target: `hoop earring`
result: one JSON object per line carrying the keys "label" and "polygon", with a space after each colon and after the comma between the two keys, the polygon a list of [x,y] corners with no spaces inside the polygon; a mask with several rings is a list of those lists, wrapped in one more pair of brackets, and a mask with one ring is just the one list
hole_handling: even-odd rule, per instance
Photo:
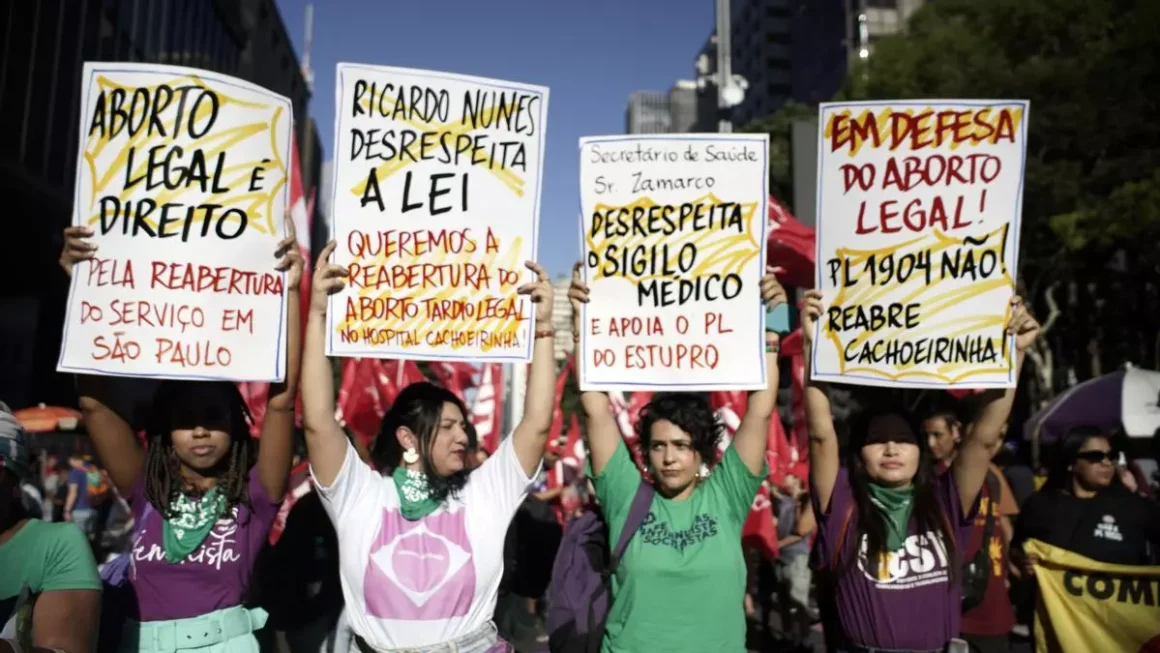
{"label": "hoop earring", "polygon": [[404,463],[409,464],[416,464],[419,460],[419,456],[414,448],[408,448],[403,455],[403,459]]}

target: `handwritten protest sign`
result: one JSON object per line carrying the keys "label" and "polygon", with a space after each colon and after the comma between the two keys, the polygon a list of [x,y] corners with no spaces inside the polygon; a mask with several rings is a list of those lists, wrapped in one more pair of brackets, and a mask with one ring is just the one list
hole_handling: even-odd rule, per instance
{"label": "handwritten protest sign", "polygon": [[1014,385],[1012,344],[1004,330],[1013,293],[1017,264],[1028,103],[1020,101],[946,101],[826,103],[820,109],[818,193],[817,286],[825,293],[826,315],[819,322],[811,373],[815,379],[877,386],[982,388]]}
{"label": "handwritten protest sign", "polygon": [[328,320],[329,355],[414,359],[530,361],[534,332],[532,302],[516,294],[516,288],[535,279],[523,264],[535,257],[544,141],[549,93],[545,87],[419,70],[340,63],[337,78],[338,109],[333,207],[334,262],[349,269],[348,287],[331,298]]}
{"label": "handwritten protest sign", "polygon": [[58,371],[161,378],[275,381],[285,378],[285,274],[275,270],[277,244],[285,235],[283,215],[288,188],[287,175],[293,117],[290,100],[245,81],[191,68],[131,63],[86,63],[82,78],[80,139],[72,223],[94,229],[95,257],[74,267]]}
{"label": "handwritten protest sign", "polygon": [[580,140],[583,266],[592,297],[581,315],[580,384],[582,389],[622,390],[707,389],[749,389],[765,387],[764,315],[759,286],[765,261],[768,142],[766,135],[592,136]]}

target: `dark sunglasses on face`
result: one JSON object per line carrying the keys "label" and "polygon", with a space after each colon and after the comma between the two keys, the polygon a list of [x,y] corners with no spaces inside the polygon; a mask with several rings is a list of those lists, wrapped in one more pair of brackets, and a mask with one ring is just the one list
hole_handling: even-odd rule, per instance
{"label": "dark sunglasses on face", "polygon": [[1115,452],[1107,452],[1095,450],[1091,451],[1079,452],[1077,455],[1077,459],[1093,464],[1101,463],[1106,461],[1110,463],[1114,462],[1116,458]]}

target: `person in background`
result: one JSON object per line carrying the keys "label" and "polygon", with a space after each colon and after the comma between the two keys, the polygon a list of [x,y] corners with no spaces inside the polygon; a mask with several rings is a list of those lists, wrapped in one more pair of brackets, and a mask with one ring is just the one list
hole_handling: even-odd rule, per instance
{"label": "person in background", "polygon": [[1036,490],[1034,473],[1030,466],[1021,462],[1018,457],[1019,446],[1014,442],[1006,442],[995,456],[992,461],[1001,471],[1010,488],[1017,508],[1021,508],[1024,503]]}
{"label": "person in background", "polygon": [[[284,271],[287,292],[285,381],[270,385],[258,451],[250,434],[251,415],[236,384],[222,381],[164,381],[156,388],[146,430],[147,446],[143,446],[130,424],[110,406],[109,385],[104,377],[78,376],[77,387],[84,424],[117,491],[128,500],[138,527],[129,556],[128,584],[132,597],[119,648],[126,653],[173,653],[175,633],[182,633],[184,647],[210,652],[259,653],[255,634],[268,618],[264,610],[244,606],[256,560],[284,497],[293,453],[293,431],[301,348],[300,304],[295,294],[300,286],[303,262],[288,211],[284,224],[287,235],[270,254],[269,269]],[[87,238],[93,233],[88,226],[67,228],[60,265],[70,277],[77,262],[91,258],[97,247]]]}
{"label": "person in background", "polygon": [[65,521],[65,508],[69,491],[68,477],[72,468],[66,460],[59,460],[55,465],[55,473],[56,481],[54,485],[54,489],[51,499],[52,510],[51,515],[51,521],[56,522]]}
{"label": "person in background", "polygon": [[[963,613],[961,629],[962,637],[968,644],[972,653],[1006,653],[1011,649],[1010,635],[1015,625],[1015,614],[1008,591],[1008,551],[1014,535],[1013,523],[1019,512],[1013,493],[1000,469],[992,461],[980,493],[979,508],[964,544],[964,560],[981,560],[983,569],[987,574],[986,586],[982,594]],[[989,537],[985,538],[989,519],[991,525]],[[1001,446],[996,448],[996,453],[1003,451]]]}
{"label": "person in background", "polygon": [[1012,555],[1020,571],[1027,577],[1034,576],[1035,557],[1023,554],[1021,544],[1030,539],[1035,539],[1103,563],[1127,565],[1148,565],[1160,562],[1160,505],[1131,492],[1120,483],[1115,464],[1119,454],[1112,447],[1109,435],[1094,426],[1069,429],[1061,440],[1046,484],[1023,505],[1016,527]]}
{"label": "person in background", "polygon": [[[862,412],[851,430],[844,465],[825,384],[811,379],[806,388],[806,411],[810,440],[810,486],[819,530],[817,550],[833,601],[841,650],[859,652],[887,649],[922,652],[944,651],[961,634],[962,542],[973,522],[993,451],[1001,444],[1003,426],[1009,419],[1016,388],[982,394],[972,428],[964,434],[948,472],[937,475],[929,440],[906,410],[879,404]],[[1040,329],[1028,313],[1019,297],[1013,297],[1006,332],[1015,336],[1016,354],[1014,363],[1017,371]],[[811,289],[804,298],[801,329],[807,366],[811,365],[816,328],[825,313],[822,292]]]}
{"label": "person in background", "polygon": [[[47,521],[59,521],[56,517],[55,498],[62,485],[67,485],[67,466],[65,466],[66,473],[63,480],[58,470],[60,464],[56,456],[49,454],[46,458],[42,474],[43,493],[42,498],[42,520]],[[62,494],[62,498],[67,498],[67,486],[64,494]],[[61,508],[63,514],[63,501]]]}
{"label": "person in background", "polygon": [[[770,421],[777,405],[779,335],[765,332],[767,387],[748,393],[746,411],[732,441],[716,463],[723,428],[704,395],[689,393],[659,393],[641,410],[637,433],[654,491],[649,516],[630,540],[611,581],[612,599],[602,645],[603,653],[745,651],[746,621],[743,605],[747,578],[741,533],[756,494],[769,473],[765,453]],[[618,541],[643,480],[611,411],[607,392],[585,391],[580,396],[586,419],[593,483],[609,528],[609,542]],[[786,301],[786,292],[769,269],[757,288],[750,288],[750,301],[763,303],[769,310]],[[581,306],[589,301],[589,290],[581,275],[582,263],[575,264],[570,292],[574,334],[579,338]]]}
{"label": "person in background", "polygon": [[84,535],[72,524],[46,522],[28,517],[19,498],[21,480],[33,475],[26,433],[7,406],[0,402],[0,653],[91,653],[95,649],[99,616],[101,583],[93,555]]}
{"label": "person in background", "polygon": [[928,439],[931,455],[936,464],[936,470],[941,473],[949,468],[958,450],[962,437],[962,430],[960,421],[955,412],[946,408],[942,408],[928,415],[924,420],[922,426],[924,433]]}
{"label": "person in background", "polygon": [[90,541],[93,537],[95,519],[97,514],[90,502],[90,474],[100,475],[100,471],[86,454],[70,456],[67,483],[67,495],[64,508],[64,520],[75,523]]}
{"label": "person in background", "polygon": [[775,484],[772,491],[775,501],[780,554],[776,567],[779,590],[779,606],[784,634],[793,650],[812,650],[809,638],[814,615],[810,606],[810,593],[812,581],[812,573],[809,566],[810,538],[816,527],[812,506],[802,480],[791,473],[784,478],[784,491]]}

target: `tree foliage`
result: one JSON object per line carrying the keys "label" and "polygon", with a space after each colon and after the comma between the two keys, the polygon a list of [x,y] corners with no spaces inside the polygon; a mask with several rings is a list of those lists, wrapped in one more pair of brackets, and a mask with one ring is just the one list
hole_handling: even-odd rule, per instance
{"label": "tree foliage", "polygon": [[1052,330],[1033,359],[1040,365],[1039,399],[1084,378],[1105,373],[1126,362],[1156,368],[1160,325],[1160,120],[1160,3],[1155,0],[940,0],[929,2],[913,15],[905,33],[877,42],[871,58],[852,67],[842,99],[1027,99],[1031,102],[1020,243],[1020,284],[1044,320],[1054,313]]}
{"label": "tree foliage", "polygon": [[763,119],[755,121],[744,127],[742,131],[748,133],[768,133],[770,137],[769,149],[770,175],[770,187],[772,194],[790,210],[794,211],[792,157],[792,125],[797,120],[816,116],[817,108],[790,100],[779,111]]}

